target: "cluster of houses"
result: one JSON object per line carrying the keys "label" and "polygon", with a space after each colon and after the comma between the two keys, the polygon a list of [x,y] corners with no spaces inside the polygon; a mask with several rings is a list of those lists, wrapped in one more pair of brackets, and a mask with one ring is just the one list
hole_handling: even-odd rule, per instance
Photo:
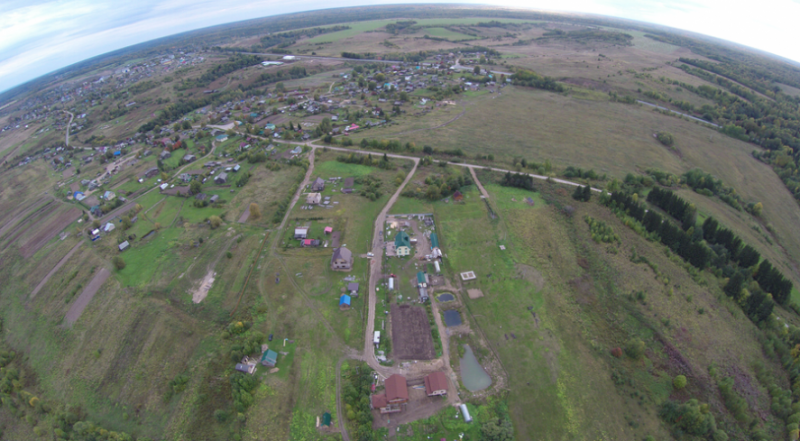
{"label": "cluster of houses", "polygon": [[[57,118],[56,129],[62,129],[70,117],[57,108],[67,103],[73,103],[71,110],[77,120],[85,119],[90,109],[102,105],[111,92],[129,87],[143,80],[147,80],[160,73],[165,74],[177,67],[192,64],[203,63],[204,57],[186,50],[178,50],[174,53],[160,55],[145,61],[120,67],[108,76],[97,76],[72,82],[66,82],[45,90],[32,96],[20,105],[19,110],[25,112],[20,115],[20,121],[27,122],[32,122],[52,117]],[[84,126],[78,121],[74,121],[71,129],[73,133],[81,130]],[[2,131],[18,129],[20,125],[8,125]],[[126,109],[136,105],[134,101],[125,102]]]}
{"label": "cluster of houses", "polygon": [[[405,377],[398,374],[394,374],[384,380],[384,392],[371,396],[371,408],[378,411],[382,414],[388,414],[400,412],[404,410],[405,406],[409,401],[409,395],[407,381]],[[445,374],[439,370],[424,377],[424,383],[427,396],[431,397],[438,396],[443,396],[448,393],[449,383]]]}

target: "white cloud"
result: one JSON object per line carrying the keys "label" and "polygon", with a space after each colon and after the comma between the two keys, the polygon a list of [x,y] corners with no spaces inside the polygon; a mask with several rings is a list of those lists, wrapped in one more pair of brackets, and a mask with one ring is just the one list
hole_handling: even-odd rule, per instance
{"label": "white cloud", "polygon": [[[46,0],[12,1],[0,18],[0,91],[59,68],[115,49],[190,30],[229,22],[285,13],[321,8],[363,5],[363,0],[340,0],[333,4],[315,0],[287,2],[278,0],[258,0],[247,2],[230,2],[215,0],[139,0],[130,2],[106,0]],[[571,0],[555,3],[550,0],[487,0],[492,5],[524,9],[538,9],[597,14],[650,22],[709,35],[756,48],[800,61],[800,46],[795,45],[798,35],[794,21],[800,16],[800,4],[791,0],[768,0],[744,9],[724,0],[675,0],[653,1],[617,0]],[[398,0],[377,0],[369,4],[392,4]],[[446,0],[460,3],[464,1]]]}

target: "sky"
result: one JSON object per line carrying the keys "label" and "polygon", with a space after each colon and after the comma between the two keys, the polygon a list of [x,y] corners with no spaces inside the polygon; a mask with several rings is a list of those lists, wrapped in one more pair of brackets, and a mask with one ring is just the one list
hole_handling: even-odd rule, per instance
{"label": "sky", "polygon": [[[397,0],[337,0],[325,2],[318,0],[251,0],[245,1],[191,0],[3,0],[3,11],[0,15],[0,92],[55,70],[107,52],[165,36],[224,23],[280,14],[335,7],[407,3],[420,3]],[[441,0],[436,3],[471,3],[523,9],[588,13],[624,18],[664,25],[708,35],[762,50],[800,62],[800,27],[795,23],[800,14],[800,0],[766,0],[746,3],[746,8],[728,0],[563,0],[556,2],[549,0]]]}

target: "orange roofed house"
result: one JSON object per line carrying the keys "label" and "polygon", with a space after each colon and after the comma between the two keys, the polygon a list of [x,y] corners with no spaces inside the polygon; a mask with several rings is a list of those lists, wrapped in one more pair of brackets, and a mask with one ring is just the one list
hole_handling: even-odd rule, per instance
{"label": "orange roofed house", "polygon": [[373,409],[379,409],[382,414],[398,412],[402,411],[401,404],[408,402],[409,398],[406,378],[395,373],[384,381],[385,390],[383,394],[373,395],[371,398],[371,404]]}
{"label": "orange roofed house", "polygon": [[436,371],[429,375],[424,378],[424,382],[426,390],[427,396],[433,396],[446,395],[448,388],[448,382],[446,377],[444,373],[440,371]]}

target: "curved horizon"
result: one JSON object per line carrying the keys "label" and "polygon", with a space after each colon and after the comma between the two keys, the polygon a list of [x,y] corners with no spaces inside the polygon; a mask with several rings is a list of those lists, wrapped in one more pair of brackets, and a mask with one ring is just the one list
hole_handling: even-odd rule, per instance
{"label": "curved horizon", "polygon": [[[772,0],[786,12],[775,18],[775,7],[763,8],[759,11],[728,11],[716,0],[685,1],[677,0],[665,3],[638,3],[622,0],[576,0],[560,5],[559,9],[548,8],[542,1],[502,0],[496,3],[460,2],[420,3],[390,1],[369,5],[362,5],[350,0],[345,0],[333,8],[320,8],[321,4],[315,1],[302,1],[288,6],[269,0],[261,0],[232,8],[207,0],[192,2],[185,0],[150,0],[120,6],[106,1],[92,2],[85,0],[36,0],[32,3],[12,0],[9,11],[0,18],[0,30],[5,37],[0,43],[0,94],[69,66],[125,48],[194,31],[251,20],[330,9],[342,9],[354,7],[436,5],[446,6],[491,7],[531,12],[584,14],[600,18],[631,20],[646,26],[664,26],[720,40],[771,55],[780,61],[800,63],[800,49],[793,44],[791,20],[800,14],[800,5],[789,0]],[[718,20],[709,21],[706,14],[712,12],[721,16]],[[260,14],[266,9],[276,13]],[[763,15],[768,8],[769,18]],[[744,36],[742,29],[750,29]]]}

